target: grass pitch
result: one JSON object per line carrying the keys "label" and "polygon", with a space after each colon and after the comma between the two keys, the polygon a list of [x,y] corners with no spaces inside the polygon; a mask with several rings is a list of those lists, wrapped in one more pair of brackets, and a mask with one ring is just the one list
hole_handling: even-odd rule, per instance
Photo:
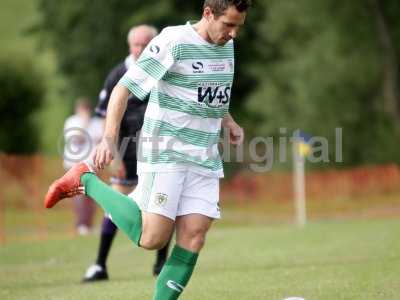
{"label": "grass pitch", "polygon": [[[326,300],[353,299],[400,299],[400,220],[374,220],[315,222],[311,223],[304,229],[299,229],[289,225],[228,225],[222,222],[215,225],[210,232],[206,246],[200,258],[195,272],[181,299],[203,300],[208,299],[230,300],[239,299],[273,299],[280,300],[290,296],[300,296],[308,300],[317,299]],[[109,263],[109,273],[112,279],[108,282],[85,285],[79,283],[87,266],[94,260],[97,247],[97,237],[70,237],[32,242],[14,242],[0,248],[0,299],[151,299],[154,283],[150,270],[155,254],[136,248],[120,233],[111,252]]]}

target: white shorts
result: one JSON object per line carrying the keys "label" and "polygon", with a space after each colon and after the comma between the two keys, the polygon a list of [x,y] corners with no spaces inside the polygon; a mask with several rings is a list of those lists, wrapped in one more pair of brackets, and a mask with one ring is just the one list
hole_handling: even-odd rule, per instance
{"label": "white shorts", "polygon": [[173,220],[178,216],[197,213],[215,219],[220,219],[219,198],[219,178],[203,176],[189,171],[175,171],[173,172],[149,172],[139,174],[138,184],[134,191],[129,195],[138,205],[142,211],[158,214],[169,218]]}

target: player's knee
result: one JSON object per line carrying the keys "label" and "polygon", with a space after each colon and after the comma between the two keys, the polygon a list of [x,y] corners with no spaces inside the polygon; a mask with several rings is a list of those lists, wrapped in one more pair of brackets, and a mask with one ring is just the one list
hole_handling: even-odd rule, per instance
{"label": "player's knee", "polygon": [[182,241],[185,246],[190,250],[196,252],[198,252],[203,248],[205,241],[206,232],[200,228],[197,229],[189,230],[184,236]]}
{"label": "player's knee", "polygon": [[190,242],[190,247],[192,250],[196,252],[200,251],[203,247],[205,243],[205,236],[204,234],[200,234],[193,237]]}
{"label": "player's knee", "polygon": [[140,246],[148,250],[156,250],[160,249],[164,247],[168,241],[168,238],[166,238],[158,234],[150,233],[142,233],[142,235],[140,241]]}

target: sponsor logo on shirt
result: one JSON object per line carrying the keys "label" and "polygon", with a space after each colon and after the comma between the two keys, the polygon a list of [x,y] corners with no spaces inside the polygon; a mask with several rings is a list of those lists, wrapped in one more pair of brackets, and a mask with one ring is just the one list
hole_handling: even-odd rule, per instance
{"label": "sponsor logo on shirt", "polygon": [[223,62],[219,62],[221,63],[212,63],[208,65],[208,68],[211,70],[209,71],[216,72],[224,72],[226,69],[226,64]]}
{"label": "sponsor logo on shirt", "polygon": [[[231,59],[225,60],[227,59],[212,59],[214,60],[209,60],[206,66],[207,71],[210,72],[229,72],[233,71],[233,60]],[[232,63],[232,68],[231,66]]]}
{"label": "sponsor logo on shirt", "polygon": [[150,52],[155,53],[153,54],[158,54],[160,51],[160,47],[156,45],[151,45],[150,48]]}
{"label": "sponsor logo on shirt", "polygon": [[191,64],[192,70],[193,73],[196,74],[208,72],[213,73],[220,73],[233,72],[234,68],[233,61],[232,59],[224,60],[217,60],[213,59],[215,60],[203,61],[195,61]]}
{"label": "sponsor logo on shirt", "polygon": [[220,107],[229,103],[231,91],[231,86],[222,85],[217,83],[204,83],[198,87],[198,102],[206,105],[210,107]]}
{"label": "sponsor logo on shirt", "polygon": [[193,72],[194,73],[204,73],[204,64],[202,62],[198,61],[199,62],[195,62],[192,64]]}

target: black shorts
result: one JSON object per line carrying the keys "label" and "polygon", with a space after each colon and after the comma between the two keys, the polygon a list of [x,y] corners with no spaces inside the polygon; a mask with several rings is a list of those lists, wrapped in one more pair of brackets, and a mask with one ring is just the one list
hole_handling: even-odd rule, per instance
{"label": "black shorts", "polygon": [[112,185],[113,184],[128,186],[132,186],[137,185],[138,181],[137,170],[137,163],[136,159],[134,160],[124,160],[124,163],[126,171],[126,177],[125,179],[121,179],[113,176],[110,177],[110,181]]}

